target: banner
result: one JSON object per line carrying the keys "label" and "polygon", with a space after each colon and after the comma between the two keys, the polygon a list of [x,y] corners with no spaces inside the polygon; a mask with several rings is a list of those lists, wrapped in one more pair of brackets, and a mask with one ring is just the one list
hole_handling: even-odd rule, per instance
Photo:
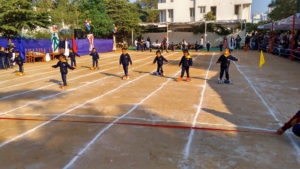
{"label": "banner", "polygon": [[55,32],[53,32],[51,38],[52,49],[54,53],[58,53],[59,51],[59,38],[57,33]]}
{"label": "banner", "polygon": [[92,50],[94,47],[94,38],[93,34],[88,34],[87,37],[89,41],[90,46],[89,47],[89,51],[93,51]]}

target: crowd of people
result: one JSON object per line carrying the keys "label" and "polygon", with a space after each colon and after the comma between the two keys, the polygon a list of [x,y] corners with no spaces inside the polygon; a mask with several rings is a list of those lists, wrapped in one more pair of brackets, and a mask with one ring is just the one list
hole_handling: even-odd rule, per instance
{"label": "crowd of people", "polygon": [[[148,50],[152,51],[154,49],[164,51],[164,50],[168,51],[169,50],[173,51],[178,50],[186,50],[184,49],[197,51],[200,50],[205,50],[210,51],[212,47],[211,43],[208,40],[205,44],[203,35],[199,40],[194,43],[189,43],[184,38],[181,42],[177,43],[172,42],[168,42],[167,37],[168,36],[165,36],[162,41],[157,40],[152,42],[149,36],[145,41],[143,38],[135,40],[134,44],[137,51],[143,51]],[[235,49],[241,49],[242,45],[241,46],[242,39],[238,34],[236,37],[232,36],[228,37],[225,36],[218,46],[213,46],[220,49],[220,51],[223,51],[223,49],[229,48],[230,50],[231,51]]]}
{"label": "crowd of people", "polygon": [[[272,54],[288,57],[291,55],[292,41],[292,36],[291,32],[287,31],[282,31],[278,33],[273,33],[273,34],[269,32],[267,33],[261,33],[257,32],[246,36],[245,43],[246,43],[248,48],[255,50],[262,50],[265,52],[274,53]],[[294,48],[293,54],[296,58],[300,59],[300,31],[299,31],[294,35],[293,50]]]}

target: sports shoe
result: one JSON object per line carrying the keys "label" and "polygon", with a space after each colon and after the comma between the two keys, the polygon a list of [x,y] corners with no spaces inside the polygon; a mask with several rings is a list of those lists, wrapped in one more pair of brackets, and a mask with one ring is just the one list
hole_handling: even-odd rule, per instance
{"label": "sports shoe", "polygon": [[177,81],[180,82],[184,79],[182,78],[178,78]]}

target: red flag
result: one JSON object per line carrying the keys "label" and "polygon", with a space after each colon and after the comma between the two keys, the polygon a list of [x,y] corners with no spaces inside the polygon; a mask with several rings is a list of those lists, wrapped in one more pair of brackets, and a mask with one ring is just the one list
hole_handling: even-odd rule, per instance
{"label": "red flag", "polygon": [[77,48],[75,38],[73,33],[73,51],[76,52],[77,52]]}

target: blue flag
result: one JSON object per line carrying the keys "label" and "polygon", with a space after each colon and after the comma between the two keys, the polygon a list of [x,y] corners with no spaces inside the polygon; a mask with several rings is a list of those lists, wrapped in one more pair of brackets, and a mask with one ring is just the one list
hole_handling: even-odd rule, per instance
{"label": "blue flag", "polygon": [[20,34],[19,36],[19,42],[18,40],[19,46],[19,50],[20,56],[24,61],[25,59],[25,49],[24,48],[22,38]]}

